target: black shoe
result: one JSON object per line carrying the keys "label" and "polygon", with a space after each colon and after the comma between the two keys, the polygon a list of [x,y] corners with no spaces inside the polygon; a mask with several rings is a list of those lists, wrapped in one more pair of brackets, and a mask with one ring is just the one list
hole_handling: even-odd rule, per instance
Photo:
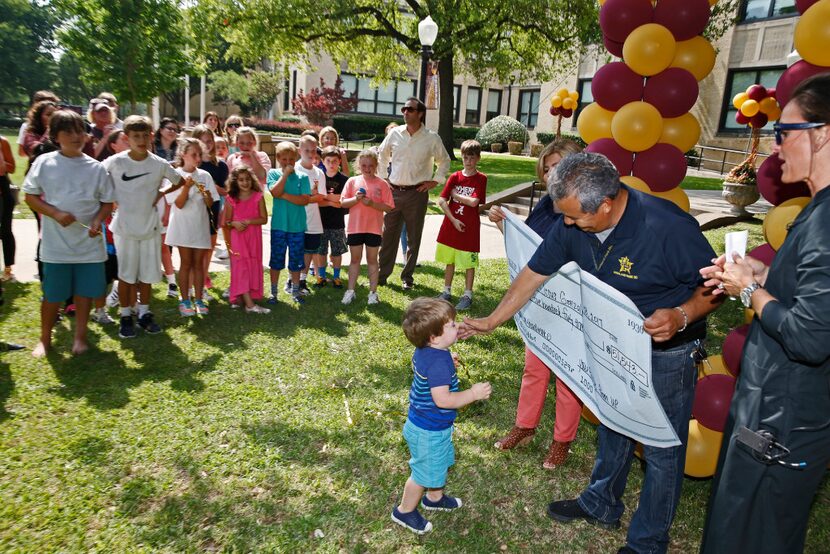
{"label": "black shoe", "polygon": [[604,522],[592,516],[582,509],[576,500],[552,501],[547,508],[547,515],[554,520],[565,523],[569,523],[576,520],[581,519],[605,529],[620,529],[620,524],[619,520],[612,522]]}
{"label": "black shoe", "polygon": [[120,319],[119,338],[134,338],[136,335],[136,333],[132,316],[122,316]]}
{"label": "black shoe", "polygon": [[637,554],[637,551],[631,548],[626,545],[626,546],[621,547],[617,552],[617,554]]}
{"label": "black shoe", "polygon": [[402,285],[402,289],[406,291],[412,290],[414,287],[414,283],[412,282],[403,282]]}
{"label": "black shoe", "polygon": [[24,349],[23,345],[12,343],[0,342],[0,351],[18,351]]}
{"label": "black shoe", "polygon": [[300,280],[299,283],[299,293],[303,295],[309,295],[311,291],[310,290],[307,285],[307,281],[305,280]]}
{"label": "black shoe", "polygon": [[387,286],[387,279],[383,278],[385,279],[379,279],[378,282],[378,286]]}
{"label": "black shoe", "polygon": [[153,315],[150,311],[141,316],[138,320],[138,324],[146,333],[151,334],[156,334],[161,332],[161,328],[158,324],[153,321]]}

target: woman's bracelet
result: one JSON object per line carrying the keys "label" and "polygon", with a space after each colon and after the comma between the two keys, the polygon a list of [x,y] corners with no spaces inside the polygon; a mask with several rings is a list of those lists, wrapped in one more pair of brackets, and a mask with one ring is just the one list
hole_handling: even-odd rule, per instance
{"label": "woman's bracelet", "polygon": [[686,312],[681,306],[677,306],[673,308],[676,310],[679,310],[683,316],[684,322],[682,327],[677,330],[678,333],[685,331],[688,325],[688,317]]}

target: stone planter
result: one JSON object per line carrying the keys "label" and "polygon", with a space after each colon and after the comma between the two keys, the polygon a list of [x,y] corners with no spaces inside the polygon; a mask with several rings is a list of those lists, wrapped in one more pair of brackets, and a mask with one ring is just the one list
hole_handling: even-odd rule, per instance
{"label": "stone planter", "polygon": [[531,157],[535,157],[538,158],[540,154],[544,147],[544,145],[540,143],[536,143],[531,145],[530,152]]}
{"label": "stone planter", "polygon": [[499,153],[502,152],[503,145],[500,143],[492,143],[490,146],[491,152],[495,153]]}
{"label": "stone planter", "polygon": [[733,206],[730,211],[731,214],[741,217],[753,217],[745,208],[754,203],[760,198],[760,194],[755,184],[743,184],[725,181],[722,184],[723,189],[722,198]]}
{"label": "stone planter", "polygon": [[508,141],[508,150],[511,155],[517,155],[515,156],[521,155],[524,145],[522,142],[514,141]]}

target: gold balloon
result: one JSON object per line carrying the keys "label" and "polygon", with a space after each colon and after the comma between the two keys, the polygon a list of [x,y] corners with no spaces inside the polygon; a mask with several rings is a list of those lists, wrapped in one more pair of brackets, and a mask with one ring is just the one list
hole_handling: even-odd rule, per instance
{"label": "gold balloon", "polygon": [[595,425],[599,425],[600,423],[599,419],[594,415],[588,407],[583,405],[581,416],[587,421]]}
{"label": "gold balloon", "polygon": [[622,148],[634,152],[639,152],[649,149],[659,141],[663,128],[663,120],[658,110],[652,105],[646,102],[636,101],[625,105],[616,112],[611,123],[611,130],[613,138]]}
{"label": "gold balloon", "polygon": [[818,66],[825,67],[830,66],[830,0],[821,0],[814,4],[801,15],[795,29],[794,36],[794,47],[805,61]]}
{"label": "gold balloon", "polygon": [[[714,6],[717,2],[719,0],[708,0],[710,7]],[[604,3],[604,0],[600,0],[600,4]]]}
{"label": "gold balloon", "polygon": [[558,108],[562,106],[562,99],[558,96],[553,96],[551,101],[552,105],[554,108]]}
{"label": "gold balloon", "polygon": [[699,367],[699,380],[706,376],[713,375],[726,375],[732,377],[734,377],[728,370],[721,355],[711,355],[703,360]]}
{"label": "gold balloon", "polygon": [[800,197],[790,199],[769,210],[764,219],[763,226],[763,232],[765,239],[776,252],[781,246],[786,238],[789,226],[803,209],[810,201],[810,197]]}
{"label": "gold balloon", "polygon": [[563,99],[561,104],[563,109],[572,109],[575,107],[575,103],[572,98],[569,96]]}
{"label": "gold balloon", "polygon": [[652,192],[653,195],[672,202],[684,211],[688,213],[690,210],[690,201],[685,191],[678,186],[665,192]]}
{"label": "gold balloon", "polygon": [[744,323],[747,324],[751,324],[754,318],[755,311],[750,308],[745,308],[744,311]]}
{"label": "gold balloon", "polygon": [[589,144],[599,139],[612,137],[611,128],[611,123],[615,113],[604,109],[596,103],[592,103],[582,110],[577,121],[577,129],[582,139]]}
{"label": "gold balloon", "polygon": [[707,478],[713,476],[715,472],[723,435],[723,433],[708,429],[695,420],[689,420],[689,432],[684,473],[688,476],[698,478]]}
{"label": "gold balloon", "polygon": [[663,127],[659,142],[671,144],[683,152],[687,152],[695,146],[700,137],[701,129],[697,120],[691,113],[687,113],[677,118],[667,118],[663,120]]}
{"label": "gold balloon", "polygon": [[736,109],[740,110],[742,105],[745,101],[749,99],[749,95],[745,92],[740,92],[735,95],[733,99],[733,105]]}
{"label": "gold balloon", "polygon": [[740,107],[740,111],[744,116],[751,117],[757,114],[760,110],[760,106],[758,102],[754,100],[749,99],[744,102]]}
{"label": "gold balloon", "polygon": [[637,75],[650,76],[658,74],[670,66],[675,55],[676,42],[671,32],[664,26],[654,23],[648,23],[634,29],[625,40],[623,47],[623,60]]}
{"label": "gold balloon", "polygon": [[769,113],[767,114],[769,122],[770,121],[777,121],[780,117],[782,112],[781,108],[776,105],[775,109]]}
{"label": "gold balloon", "polygon": [[557,95],[564,100],[565,98],[569,97],[569,92],[567,88],[562,88],[557,91]]}
{"label": "gold balloon", "polygon": [[696,36],[689,40],[677,42],[676,51],[670,66],[686,69],[691,72],[699,82],[708,75],[712,70],[715,64],[716,54],[714,49],[710,43],[702,36]]}
{"label": "gold balloon", "polygon": [[620,180],[629,187],[642,192],[650,194],[652,193],[651,189],[648,186],[643,180],[637,177],[630,175],[626,176],[621,176]]}
{"label": "gold balloon", "polygon": [[573,100],[574,103],[577,103],[579,99],[579,94],[577,91],[573,91],[569,93],[569,97]]}
{"label": "gold balloon", "polygon": [[769,116],[769,115],[773,113],[778,109],[778,105],[776,99],[773,97],[768,97],[763,99],[759,103],[759,111]]}

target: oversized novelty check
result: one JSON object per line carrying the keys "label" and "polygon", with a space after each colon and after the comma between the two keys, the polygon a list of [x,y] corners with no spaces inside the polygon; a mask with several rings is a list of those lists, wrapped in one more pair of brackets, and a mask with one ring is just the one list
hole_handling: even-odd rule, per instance
{"label": "oversized novelty check", "polygon": [[[518,328],[528,346],[584,403],[607,427],[647,445],[662,447],[676,446],[680,443],[654,391],[651,370],[651,338],[643,329],[644,318],[631,300],[620,292],[579,268],[575,261],[565,265],[538,289],[531,299],[514,317]],[[523,269],[542,241],[538,235],[514,215],[508,212],[504,225],[506,250],[511,281]]]}

